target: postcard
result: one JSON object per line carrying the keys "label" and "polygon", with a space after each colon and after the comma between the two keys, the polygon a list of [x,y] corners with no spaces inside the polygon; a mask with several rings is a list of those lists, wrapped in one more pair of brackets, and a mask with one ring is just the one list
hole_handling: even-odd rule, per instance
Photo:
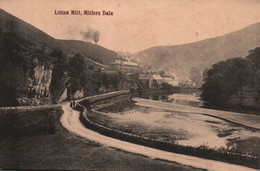
{"label": "postcard", "polygon": [[260,1],[254,0],[91,0],[0,0],[0,159],[0,169],[7,170],[158,170],[244,170],[260,170],[260,10]]}

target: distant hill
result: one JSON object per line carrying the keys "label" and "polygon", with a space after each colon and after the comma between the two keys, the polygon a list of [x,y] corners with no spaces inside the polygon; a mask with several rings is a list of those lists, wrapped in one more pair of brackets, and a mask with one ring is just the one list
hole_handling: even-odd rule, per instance
{"label": "distant hill", "polygon": [[97,62],[104,63],[102,64],[107,64],[115,59],[117,55],[116,52],[107,49],[101,46],[93,44],[89,42],[78,41],[74,40],[59,40],[52,37],[42,31],[31,25],[8,13],[1,9],[0,10],[0,33],[6,32],[10,28],[14,30],[19,36],[19,38],[26,42],[32,48],[36,48],[44,49],[47,53],[51,51],[55,47],[63,50],[65,54],[69,54],[72,55],[76,53],[80,53],[86,57],[92,59]]}
{"label": "distant hill", "polygon": [[220,37],[212,38],[197,42],[187,44],[171,46],[160,46],[152,47],[148,49],[141,51],[135,54],[135,58],[144,65],[153,66],[159,66],[169,71],[174,72],[181,78],[185,78],[189,77],[189,72],[192,67],[197,67],[202,73],[205,68],[209,68],[213,64],[219,61],[224,60],[235,57],[243,57],[247,55],[248,51],[260,46],[260,23],[257,23],[241,29],[241,30],[226,34]]}

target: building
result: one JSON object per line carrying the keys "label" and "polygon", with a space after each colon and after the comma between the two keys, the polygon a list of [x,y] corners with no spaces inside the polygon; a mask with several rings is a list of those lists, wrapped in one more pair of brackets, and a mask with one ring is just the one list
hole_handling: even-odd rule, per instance
{"label": "building", "polygon": [[188,79],[180,81],[179,86],[189,88],[190,87],[194,87],[197,85],[192,81],[193,80]]}
{"label": "building", "polygon": [[115,61],[110,63],[110,69],[115,71],[119,71],[128,73],[132,73],[139,72],[140,70],[140,66],[136,63],[135,62],[131,62],[123,60],[115,60]]}
{"label": "building", "polygon": [[173,85],[173,79],[169,77],[164,77],[163,79],[163,83],[167,83],[168,84]]}
{"label": "building", "polygon": [[99,63],[94,61],[94,65],[95,63],[99,69],[104,70],[110,69],[109,68],[109,66]]}
{"label": "building", "polygon": [[138,78],[144,88],[151,88],[152,86],[153,80],[150,73],[140,73],[139,76],[139,78]]}
{"label": "building", "polygon": [[176,80],[173,78],[168,77],[164,77],[163,80],[163,82],[173,86],[178,86],[179,84],[178,80]]}
{"label": "building", "polygon": [[110,69],[113,70],[122,70],[122,62],[124,61],[119,60],[115,60],[115,61],[110,63]]}
{"label": "building", "polygon": [[176,74],[168,72],[163,75],[164,81],[164,82],[173,86],[178,86],[179,85],[179,81],[177,76],[176,75]]}
{"label": "building", "polygon": [[153,83],[154,84],[162,85],[161,84],[163,83],[164,79],[158,74],[154,74],[152,75]]}
{"label": "building", "polygon": [[160,86],[163,82],[164,79],[159,75],[157,74],[146,73],[143,73],[139,74],[139,79],[141,83],[144,86],[142,87],[149,88],[156,87]]}

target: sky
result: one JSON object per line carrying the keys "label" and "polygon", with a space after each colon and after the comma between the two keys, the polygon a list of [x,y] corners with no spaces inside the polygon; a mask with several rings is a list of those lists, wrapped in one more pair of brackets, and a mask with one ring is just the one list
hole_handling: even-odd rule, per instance
{"label": "sky", "polygon": [[[189,43],[223,35],[227,33],[235,31],[255,23],[260,22],[260,0],[0,0],[0,8],[40,29],[56,39],[66,39],[83,40],[81,32],[85,32],[89,29],[99,31],[100,35],[98,44],[106,48],[116,51],[128,51],[134,53],[148,48],[153,46],[174,45]],[[77,10],[102,11],[104,10],[113,12],[113,16],[103,15],[54,15],[55,10],[61,10],[66,11]]]}

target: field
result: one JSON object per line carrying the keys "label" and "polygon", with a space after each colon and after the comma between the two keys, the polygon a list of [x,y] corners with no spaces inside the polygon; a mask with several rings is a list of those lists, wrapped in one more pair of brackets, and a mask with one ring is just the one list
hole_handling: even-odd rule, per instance
{"label": "field", "polygon": [[[55,129],[51,131],[41,131],[37,135],[37,131],[19,132],[24,134],[15,134],[15,136],[8,135],[10,136],[0,134],[0,169],[21,169],[26,170],[30,169],[41,170],[162,170],[199,170],[171,162],[155,160],[143,156],[130,153],[100,145],[100,144],[81,138],[71,133],[61,126],[57,117],[56,119],[51,122],[55,124]],[[40,114],[39,111],[32,111],[31,113],[27,111],[26,119],[33,118],[35,114]],[[48,116],[57,116],[55,112],[63,112],[59,110],[48,110]],[[41,129],[36,130],[41,130],[49,127],[40,127]],[[21,121],[18,116],[16,119]],[[21,127],[21,122],[18,123]],[[19,113],[21,116],[23,113]],[[27,127],[29,124],[25,124]],[[33,133],[31,135],[27,133]],[[18,125],[14,127],[17,128]]]}

